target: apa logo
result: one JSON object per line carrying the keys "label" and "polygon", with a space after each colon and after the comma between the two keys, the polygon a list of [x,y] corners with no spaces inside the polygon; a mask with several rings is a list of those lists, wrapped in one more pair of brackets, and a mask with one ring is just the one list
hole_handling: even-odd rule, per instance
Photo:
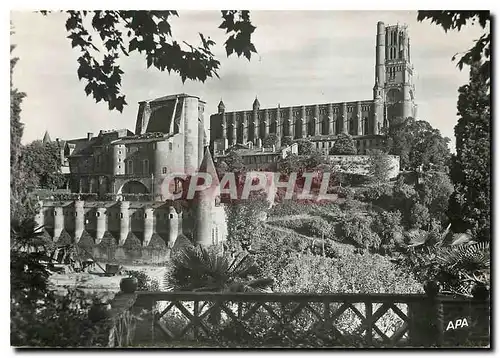
{"label": "apa logo", "polygon": [[453,321],[449,321],[446,331],[452,329],[452,330],[465,327],[468,327],[468,323],[465,317],[462,319],[457,319],[454,325]]}

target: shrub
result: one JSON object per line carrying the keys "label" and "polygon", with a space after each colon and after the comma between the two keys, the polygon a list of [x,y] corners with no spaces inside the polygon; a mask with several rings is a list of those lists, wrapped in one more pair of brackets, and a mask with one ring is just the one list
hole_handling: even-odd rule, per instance
{"label": "shrub", "polygon": [[340,222],[339,229],[342,242],[352,244],[358,247],[379,249],[381,241],[379,236],[371,230],[371,218],[360,214],[355,214],[353,215],[346,215],[345,219]]}
{"label": "shrub", "polygon": [[402,236],[403,228],[401,225],[401,213],[398,211],[392,212],[384,211],[380,212],[376,215],[372,225],[374,232],[378,234],[381,239],[381,245],[385,251],[395,249],[395,247],[403,242],[403,234]]}
{"label": "shrub", "polygon": [[104,347],[108,344],[109,328],[105,323],[99,325],[88,320],[88,311],[96,297],[92,295],[85,294],[80,289],[70,290],[63,296],[57,295],[51,292],[41,301],[34,305],[26,305],[11,299],[11,345],[16,346],[43,347]]}
{"label": "shrub", "polygon": [[300,230],[306,232],[310,235],[315,236],[319,238],[334,238],[333,231],[333,227],[326,220],[319,218],[313,218],[305,223]]}
{"label": "shrub", "polygon": [[428,225],[430,221],[430,219],[429,210],[423,205],[419,203],[415,203],[411,211],[410,218],[410,222],[411,228],[415,229],[419,229],[424,227]]}
{"label": "shrub", "polygon": [[126,272],[129,276],[134,277],[137,279],[138,283],[137,290],[140,291],[159,291],[160,289],[158,280],[150,278],[145,272],[141,271],[131,270],[126,271]]}
{"label": "shrub", "polygon": [[347,200],[351,200],[353,199],[355,195],[355,191],[351,188],[347,187],[338,187],[336,190],[336,192],[339,198],[345,199]]}

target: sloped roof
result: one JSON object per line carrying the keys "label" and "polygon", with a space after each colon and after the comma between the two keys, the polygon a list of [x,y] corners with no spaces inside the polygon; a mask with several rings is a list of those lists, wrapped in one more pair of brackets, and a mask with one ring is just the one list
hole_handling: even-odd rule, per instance
{"label": "sloped roof", "polygon": [[208,148],[205,151],[204,157],[200,166],[199,171],[200,172],[206,173],[211,175],[212,179],[212,187],[216,186],[218,187],[220,183],[218,177],[216,169],[213,160],[212,156]]}
{"label": "sloped roof", "polygon": [[49,131],[46,131],[43,138],[43,143],[50,143],[51,141],[50,136],[48,132]]}

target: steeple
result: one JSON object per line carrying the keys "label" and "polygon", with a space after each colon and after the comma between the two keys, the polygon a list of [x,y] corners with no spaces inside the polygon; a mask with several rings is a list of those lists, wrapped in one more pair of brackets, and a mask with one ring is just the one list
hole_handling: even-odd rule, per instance
{"label": "steeple", "polygon": [[253,109],[255,110],[259,110],[260,108],[260,104],[258,100],[257,95],[253,103]]}
{"label": "steeple", "polygon": [[194,236],[195,243],[205,246],[210,246],[212,243],[212,211],[216,203],[219,199],[220,191],[219,185],[220,185],[214,163],[209,149],[207,148],[203,159],[199,169],[199,173],[208,173],[212,180],[211,186],[201,191],[196,191],[194,202],[195,215]]}
{"label": "steeple", "polygon": [[52,142],[51,141],[48,131],[46,130],[42,140],[44,144],[48,143]]}
{"label": "steeple", "polygon": [[218,113],[224,113],[225,111],[225,106],[222,100],[223,99],[221,99],[218,105]]}

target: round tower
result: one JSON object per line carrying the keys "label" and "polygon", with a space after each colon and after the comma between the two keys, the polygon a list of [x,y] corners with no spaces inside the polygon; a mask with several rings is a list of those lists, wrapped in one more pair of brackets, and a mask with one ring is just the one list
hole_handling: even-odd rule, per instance
{"label": "round tower", "polygon": [[252,117],[253,121],[253,143],[256,144],[258,139],[260,135],[260,131],[258,117],[258,112],[260,108],[260,104],[257,98],[258,97],[256,97],[253,103]]}
{"label": "round tower", "polygon": [[306,114],[306,110],[305,106],[302,106],[301,109],[301,114],[302,130],[301,137],[303,138],[307,137],[308,132],[307,131],[307,123]]}
{"label": "round tower", "polygon": [[80,239],[83,233],[84,229],[84,201],[80,200],[76,200],[74,203],[75,209],[74,225],[75,229],[75,240],[77,243]]}
{"label": "round tower", "polygon": [[219,182],[213,161],[210,152],[206,149],[204,158],[199,170],[200,173],[206,173],[211,176],[212,179],[211,186],[203,190],[196,192],[193,205],[194,205],[194,239],[195,243],[205,246],[209,246],[212,245],[212,214],[215,203],[215,200],[219,192]]}
{"label": "round tower", "polygon": [[385,54],[386,50],[385,37],[386,30],[385,29],[385,24],[382,22],[378,22],[377,25],[376,48],[376,55],[375,82],[377,87],[383,87],[385,83]]}
{"label": "round tower", "polygon": [[107,219],[106,212],[106,208],[98,207],[96,211],[97,219],[96,232],[96,244],[99,244],[101,241],[107,228],[106,229]]}
{"label": "round tower", "polygon": [[144,229],[143,246],[146,247],[148,246],[154,231],[154,211],[152,207],[147,207],[145,208],[144,209]]}
{"label": "round tower", "polygon": [[129,232],[130,228],[130,221],[129,212],[130,202],[126,201],[121,201],[120,204],[120,234],[119,245],[122,246],[125,242]]}
{"label": "round tower", "polygon": [[168,236],[168,245],[169,247],[173,247],[179,234],[179,216],[173,206],[169,206],[169,220],[168,222],[169,226],[168,231],[169,229]]}
{"label": "round tower", "polygon": [[44,214],[43,201],[39,200],[37,204],[38,208],[38,209],[37,213],[35,217],[35,221],[37,226],[37,228],[43,227],[45,223],[44,220]]}
{"label": "round tower", "polygon": [[61,206],[58,206],[54,207],[54,233],[53,237],[54,241],[58,240],[64,228],[64,222],[63,209]]}

